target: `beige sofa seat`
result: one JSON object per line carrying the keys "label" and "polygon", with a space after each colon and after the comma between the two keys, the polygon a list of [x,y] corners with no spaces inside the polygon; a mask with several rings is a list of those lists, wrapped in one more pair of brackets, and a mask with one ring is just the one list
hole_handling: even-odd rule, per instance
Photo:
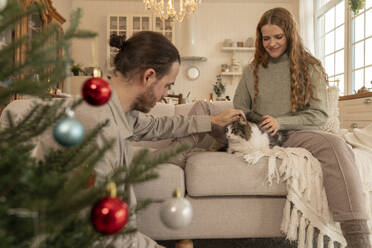
{"label": "beige sofa seat", "polygon": [[204,152],[193,155],[189,158],[185,169],[187,190],[189,196],[197,197],[204,196],[270,196],[274,195],[279,196],[287,196],[286,184],[282,183],[278,184],[275,182],[270,186],[266,181],[266,177],[268,169],[267,158],[262,159],[254,165],[249,165],[244,161],[242,157],[238,157],[233,154],[228,154],[225,152]]}
{"label": "beige sofa seat", "polygon": [[190,225],[184,228],[178,229],[170,229],[164,226],[161,221],[159,211],[160,213],[161,203],[153,203],[147,208],[143,210],[137,215],[138,227],[141,231],[156,240],[200,239],[227,238],[246,238],[250,237],[254,238],[263,237],[281,237],[280,226],[282,217],[282,213],[285,203],[285,198],[281,197],[255,197],[245,196],[235,197],[231,196],[219,197],[187,197],[193,208],[193,217]]}
{"label": "beige sofa seat", "polygon": [[153,180],[138,184],[134,188],[137,200],[141,200],[150,199],[154,201],[162,201],[168,199],[172,196],[173,192],[177,187],[180,191],[182,196],[184,196],[186,190],[185,187],[185,177],[183,169],[179,167],[172,164],[165,163],[160,165],[156,168],[156,172],[158,173],[159,177]]}

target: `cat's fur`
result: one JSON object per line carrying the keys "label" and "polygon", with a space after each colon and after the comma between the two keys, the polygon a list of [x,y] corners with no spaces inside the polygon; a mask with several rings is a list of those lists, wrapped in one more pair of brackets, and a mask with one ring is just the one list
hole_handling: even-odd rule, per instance
{"label": "cat's fur", "polygon": [[234,122],[226,127],[226,137],[228,141],[228,147],[227,152],[230,153],[245,154],[250,153],[257,150],[267,149],[271,148],[276,145],[281,146],[287,137],[285,132],[277,132],[274,136],[270,136],[267,132],[259,127],[259,123],[263,120],[262,116],[254,112],[250,112],[246,117],[247,121],[242,118],[239,120]]}

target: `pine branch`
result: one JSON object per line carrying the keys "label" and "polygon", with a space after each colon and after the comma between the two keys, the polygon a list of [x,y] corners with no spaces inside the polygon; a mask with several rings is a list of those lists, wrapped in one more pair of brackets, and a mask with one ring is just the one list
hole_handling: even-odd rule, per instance
{"label": "pine branch", "polygon": [[[98,162],[114,144],[114,140],[104,140],[103,145],[96,144],[96,139],[108,123],[101,123],[87,133],[81,144],[67,148],[59,146],[46,150],[41,160],[37,160],[31,156],[35,144],[44,132],[66,116],[65,111],[66,106],[75,109],[83,101],[51,100],[46,98],[41,101],[35,101],[32,107],[22,116],[16,116],[9,112],[6,115],[5,127],[0,127],[0,247],[32,247],[32,246],[60,248],[69,247],[111,247],[110,238],[134,233],[136,229],[129,226],[116,235],[107,237],[96,232],[90,222],[89,213],[94,203],[107,196],[106,186],[111,180],[115,182],[122,198],[126,199],[131,184],[138,183],[158,177],[154,169],[159,164],[166,161],[175,154],[186,149],[177,149],[154,159],[147,151],[141,151],[128,166],[122,165],[105,178],[99,178],[93,187],[87,187]],[[59,32],[57,26],[53,25],[32,37],[22,36],[0,50],[0,106],[15,94],[30,94],[43,97],[48,95],[47,89],[66,78],[67,67],[71,64],[70,43],[71,38],[87,38],[94,37],[95,33],[78,28],[82,10],[76,10],[71,16],[71,25],[53,44],[49,44]],[[0,33],[13,29],[22,18],[40,12],[45,6],[25,10],[19,7],[17,0],[8,0],[9,4],[0,13]],[[13,58],[14,51],[24,46],[28,47],[25,60],[20,63],[14,63]],[[150,204],[151,200],[146,200],[131,209],[131,215],[141,210]],[[64,50],[62,58],[55,56],[60,49]]]}
{"label": "pine branch", "polygon": [[[48,94],[47,89],[52,85],[56,85],[66,77],[66,68],[72,61],[70,54],[70,47],[69,40],[76,38],[90,38],[97,35],[92,32],[78,29],[78,22],[81,15],[81,10],[72,13],[71,27],[61,36],[57,25],[49,25],[46,29],[39,33],[33,35],[32,40],[26,35],[19,38],[0,50],[0,67],[3,68],[0,72],[0,82],[8,81],[11,77],[12,83],[8,84],[0,83],[0,105],[6,103],[11,96],[15,94],[23,94],[45,96]],[[13,63],[13,55],[15,50],[25,45],[26,43],[29,49],[27,49],[25,62],[20,63]],[[64,57],[59,57],[55,56],[60,49],[64,49]],[[54,43],[47,46],[44,45],[57,36],[60,37]],[[20,15],[17,18],[24,16]]]}

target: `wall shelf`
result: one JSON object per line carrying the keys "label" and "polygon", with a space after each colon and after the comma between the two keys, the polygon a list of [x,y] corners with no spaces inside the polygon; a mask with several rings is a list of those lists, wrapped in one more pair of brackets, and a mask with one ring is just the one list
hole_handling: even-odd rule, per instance
{"label": "wall shelf", "polygon": [[254,51],[255,49],[255,47],[225,47],[223,46],[222,45],[221,50],[226,51]]}
{"label": "wall shelf", "polygon": [[[243,52],[253,52],[255,49],[255,47],[229,47],[221,46],[221,50],[223,51],[232,53],[232,63],[234,63],[234,61],[239,63],[239,67],[241,67],[240,62],[237,61],[236,53]],[[230,71],[224,72],[221,71],[221,75],[224,76],[240,77],[242,76],[242,72],[241,69],[243,68],[238,68],[241,70],[237,71],[231,71],[234,66],[235,65],[230,64],[229,66]],[[235,70],[237,69],[236,67]]]}
{"label": "wall shelf", "polygon": [[198,61],[202,62],[207,61],[207,58],[206,57],[196,56],[182,56],[181,59],[183,61],[191,61],[198,62]]}
{"label": "wall shelf", "polygon": [[242,76],[242,72],[240,71],[238,72],[221,72],[221,75],[224,76]]}

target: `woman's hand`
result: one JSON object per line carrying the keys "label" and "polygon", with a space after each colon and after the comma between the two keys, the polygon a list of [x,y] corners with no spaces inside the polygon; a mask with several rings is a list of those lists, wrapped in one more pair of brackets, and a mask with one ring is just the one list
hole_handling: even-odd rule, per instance
{"label": "woman's hand", "polygon": [[260,127],[266,130],[266,131],[269,135],[274,136],[277,132],[279,129],[279,124],[276,118],[273,117],[268,115],[263,116],[264,120],[261,122]]}
{"label": "woman's hand", "polygon": [[224,127],[231,123],[240,119],[240,117],[243,117],[245,120],[245,115],[243,111],[238,109],[227,109],[219,114],[210,116],[211,122],[212,124]]}

